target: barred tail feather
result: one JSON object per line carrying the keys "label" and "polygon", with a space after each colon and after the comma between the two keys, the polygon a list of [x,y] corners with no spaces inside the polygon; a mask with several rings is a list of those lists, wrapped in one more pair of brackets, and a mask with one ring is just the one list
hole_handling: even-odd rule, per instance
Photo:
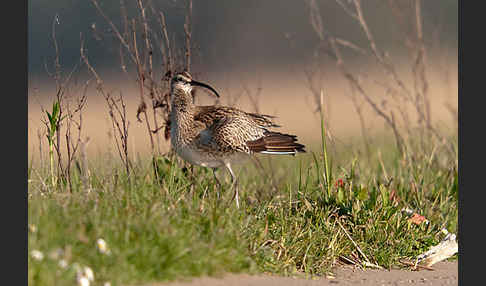
{"label": "barred tail feather", "polygon": [[285,134],[277,132],[266,131],[263,137],[253,141],[250,141],[246,143],[249,148],[251,152],[256,153],[268,154],[283,155],[294,155],[298,152],[305,152],[305,146],[301,144],[297,143],[297,136],[293,135]]}

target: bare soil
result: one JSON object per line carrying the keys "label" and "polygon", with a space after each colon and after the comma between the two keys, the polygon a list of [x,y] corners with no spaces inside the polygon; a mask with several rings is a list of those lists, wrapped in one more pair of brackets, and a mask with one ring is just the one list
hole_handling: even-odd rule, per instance
{"label": "bare soil", "polygon": [[335,278],[323,278],[312,279],[285,277],[270,275],[258,275],[254,276],[246,274],[228,274],[218,278],[210,277],[197,278],[190,281],[185,281],[144,285],[145,286],[225,286],[233,285],[238,286],[297,286],[332,285],[373,285],[427,285],[431,286],[446,285],[458,285],[458,261],[452,262],[440,262],[432,266],[433,270],[426,270],[414,271],[393,269],[391,270],[359,270],[353,267],[340,267],[335,270]]}

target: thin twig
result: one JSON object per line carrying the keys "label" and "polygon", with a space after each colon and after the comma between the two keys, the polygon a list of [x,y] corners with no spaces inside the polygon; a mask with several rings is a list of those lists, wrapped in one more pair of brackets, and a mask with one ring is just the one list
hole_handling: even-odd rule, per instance
{"label": "thin twig", "polygon": [[191,41],[192,25],[191,20],[192,22],[192,9],[193,5],[192,0],[186,0],[187,9],[186,13],[184,26],[185,40],[186,47],[185,56],[185,67],[186,71],[190,72],[191,64]]}
{"label": "thin twig", "polygon": [[[141,104],[145,104],[144,95],[144,85],[145,77],[140,60],[137,44],[136,35],[136,26],[135,21],[136,20],[132,19],[132,25],[133,41],[135,57],[135,61],[137,68],[140,93],[140,100]],[[155,150],[153,136],[151,132],[150,121],[149,123],[148,116],[145,108],[142,112],[144,115],[147,128],[151,145],[151,149],[153,155]]]}
{"label": "thin twig", "polygon": [[112,31],[113,31],[120,42],[127,50],[133,61],[135,62],[135,58],[133,54],[131,51],[129,44],[127,43],[125,39],[120,33],[118,29],[111,19],[106,16],[106,15],[101,8],[98,3],[97,0],[91,0],[91,1],[95,6],[97,10],[100,14],[110,26]]}
{"label": "thin twig", "polygon": [[358,245],[352,238],[346,230],[342,225],[340,222],[340,218],[336,218],[336,220],[339,225],[344,232],[348,238],[353,244],[357,250],[363,257],[366,261],[368,265],[373,265],[381,268],[380,266],[372,264],[365,254],[362,251]]}

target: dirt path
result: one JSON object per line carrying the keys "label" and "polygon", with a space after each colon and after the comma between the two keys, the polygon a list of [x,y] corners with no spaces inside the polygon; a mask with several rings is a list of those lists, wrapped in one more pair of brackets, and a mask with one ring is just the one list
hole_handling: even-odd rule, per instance
{"label": "dirt path", "polygon": [[458,285],[458,264],[456,260],[455,262],[442,262],[438,263],[433,266],[434,270],[409,271],[403,270],[370,270],[362,271],[347,267],[338,269],[334,279],[323,278],[314,280],[309,280],[301,278],[295,278],[265,275],[253,276],[245,274],[228,274],[221,278],[208,278],[210,277],[197,278],[189,282],[176,282],[145,285],[146,286],[251,286],[301,286],[334,285],[368,285],[372,286],[389,285],[429,285],[433,286],[442,285]]}

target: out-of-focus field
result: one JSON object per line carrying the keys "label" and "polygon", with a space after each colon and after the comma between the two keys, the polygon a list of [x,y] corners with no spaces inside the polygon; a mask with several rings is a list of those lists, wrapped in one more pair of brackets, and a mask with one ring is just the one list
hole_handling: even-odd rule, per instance
{"label": "out-of-focus field", "polygon": [[[277,116],[277,122],[283,127],[278,130],[298,135],[302,142],[309,143],[320,140],[320,123],[315,100],[309,88],[303,72],[293,72],[289,71],[258,71],[253,74],[234,72],[223,74],[204,74],[204,80],[213,86],[221,94],[221,105],[228,105],[240,93],[235,105],[244,110],[254,112],[255,110],[243,86],[247,87],[254,96],[257,91],[259,81],[262,88],[258,103],[259,112]],[[323,79],[324,100],[328,113],[330,131],[334,137],[343,140],[352,136],[360,136],[360,121],[350,97],[350,88],[346,81],[336,73],[328,72]],[[88,155],[95,155],[99,152],[116,151],[111,137],[112,127],[105,101],[96,91],[93,83],[88,88],[86,106],[84,110],[82,136],[89,137]],[[447,128],[457,125],[457,120],[446,106],[451,106],[457,110],[458,89],[457,78],[457,64],[452,63],[446,80],[444,73],[439,67],[434,70],[428,70],[429,90],[433,123],[438,123]],[[101,74],[105,82],[105,89],[116,93],[121,91],[126,102],[129,124],[129,155],[149,153],[150,147],[145,122],[137,122],[136,113],[140,100],[139,89],[135,80],[129,81],[125,77],[115,78]],[[39,134],[44,134],[45,127],[40,118],[47,116],[41,112],[41,105],[48,111],[56,94],[54,81],[49,82],[32,80],[29,85],[28,128],[29,157],[35,158],[39,153]],[[363,114],[370,134],[381,131],[385,125],[383,119],[378,117],[368,105],[364,103]],[[214,97],[207,95],[205,91],[199,89],[196,103],[200,105],[214,104]],[[378,98],[385,90],[369,85],[370,94]],[[161,151],[168,151],[169,145],[160,133]],[[413,123],[417,112],[408,112]],[[367,73],[373,76],[373,71],[368,69]],[[79,84],[76,90],[82,90]],[[45,134],[40,136],[45,141]],[[46,142],[42,142],[44,149]],[[367,67],[361,67],[364,71]]]}

